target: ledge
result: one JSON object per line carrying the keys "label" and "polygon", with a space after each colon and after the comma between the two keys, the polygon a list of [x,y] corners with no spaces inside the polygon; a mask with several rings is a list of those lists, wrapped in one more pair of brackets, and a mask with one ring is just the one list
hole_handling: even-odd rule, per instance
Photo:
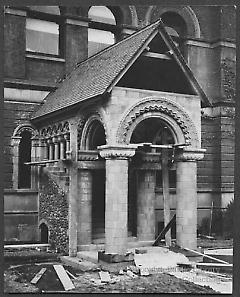
{"label": "ledge", "polygon": [[64,63],[65,61],[65,59],[57,57],[50,56],[46,56],[41,54],[34,54],[26,53],[26,58],[36,59],[39,60],[43,60],[52,61]]}
{"label": "ledge", "polygon": [[4,194],[24,194],[28,193],[29,194],[38,194],[38,191],[33,189],[4,189]]}

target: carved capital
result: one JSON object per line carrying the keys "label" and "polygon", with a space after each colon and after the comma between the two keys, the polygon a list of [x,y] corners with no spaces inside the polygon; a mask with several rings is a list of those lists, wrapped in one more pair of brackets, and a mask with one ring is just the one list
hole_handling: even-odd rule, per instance
{"label": "carved capital", "polygon": [[21,136],[13,136],[12,139],[12,145],[15,146],[19,146],[20,142],[22,138]]}
{"label": "carved capital", "polygon": [[181,151],[178,151],[175,157],[175,161],[193,161],[197,161],[202,160],[204,156],[204,151],[205,153],[206,149],[202,149],[196,148],[198,149],[190,148],[185,148]]}
{"label": "carved capital", "polygon": [[133,157],[135,153],[137,146],[133,145],[119,146],[121,145],[116,146],[102,145],[104,146],[99,146],[98,148],[100,151],[100,155],[102,158],[109,159],[127,159]]}
{"label": "carved capital", "polygon": [[81,161],[94,161],[99,159],[98,151],[78,151],[78,160]]}

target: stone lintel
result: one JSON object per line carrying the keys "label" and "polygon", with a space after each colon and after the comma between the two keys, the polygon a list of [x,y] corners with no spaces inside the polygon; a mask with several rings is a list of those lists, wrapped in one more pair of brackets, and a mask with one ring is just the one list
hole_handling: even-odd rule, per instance
{"label": "stone lintel", "polygon": [[103,158],[108,159],[127,159],[133,157],[137,148],[137,145],[117,145],[113,146],[109,145],[102,145],[104,146],[99,146],[98,148],[100,152],[100,156]]}
{"label": "stone lintel", "polygon": [[186,162],[193,161],[197,161],[202,160],[206,151],[206,149],[197,148],[193,148],[189,147],[190,148],[183,148],[182,150],[178,151],[175,157],[175,161],[188,161]]}

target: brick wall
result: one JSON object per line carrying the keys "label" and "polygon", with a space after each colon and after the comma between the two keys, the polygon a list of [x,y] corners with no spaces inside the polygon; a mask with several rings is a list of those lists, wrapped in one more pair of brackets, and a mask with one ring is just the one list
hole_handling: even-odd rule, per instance
{"label": "brick wall", "polygon": [[25,74],[25,37],[24,39],[25,33],[25,17],[6,14],[4,21],[5,22],[4,27],[4,68],[5,76],[8,77],[20,78],[24,78]]}
{"label": "brick wall", "polygon": [[26,123],[27,123],[30,115],[36,106],[35,104],[13,103],[6,103],[5,101],[4,108],[4,188],[12,188],[12,174],[13,170],[12,165],[12,155],[11,138],[13,135],[14,130],[21,124]]}

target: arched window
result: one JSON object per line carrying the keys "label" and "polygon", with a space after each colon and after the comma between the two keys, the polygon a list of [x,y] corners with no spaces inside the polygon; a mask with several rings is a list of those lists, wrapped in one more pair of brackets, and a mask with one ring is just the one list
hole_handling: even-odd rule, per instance
{"label": "arched window", "polygon": [[16,189],[31,188],[31,166],[24,164],[31,161],[32,143],[32,138],[34,130],[30,125],[21,125],[16,128],[13,134],[12,138],[13,160],[13,188]]}
{"label": "arched window", "polygon": [[115,43],[116,23],[115,17],[111,10],[104,6],[92,6],[88,12],[88,16],[91,21],[90,22],[88,32],[88,57],[89,57],[99,52],[105,48]]}
{"label": "arched window", "polygon": [[57,6],[29,6],[28,9],[26,23],[26,51],[32,53],[44,54],[47,55],[62,56],[62,44],[61,40],[62,32],[61,34],[62,28],[61,24],[60,11]]}
{"label": "arched window", "polygon": [[31,188],[31,168],[30,166],[25,164],[27,162],[31,162],[31,139],[32,135],[30,131],[24,131],[20,134],[21,138],[19,146],[19,156],[18,179],[18,188]]}
{"label": "arched window", "polygon": [[168,33],[172,38],[175,44],[179,49],[182,53],[184,53],[184,49],[183,44],[184,38],[186,38],[187,31],[187,27],[185,22],[183,18],[178,14],[174,12],[166,12],[161,15],[161,18],[164,24],[165,24],[165,28]]}

